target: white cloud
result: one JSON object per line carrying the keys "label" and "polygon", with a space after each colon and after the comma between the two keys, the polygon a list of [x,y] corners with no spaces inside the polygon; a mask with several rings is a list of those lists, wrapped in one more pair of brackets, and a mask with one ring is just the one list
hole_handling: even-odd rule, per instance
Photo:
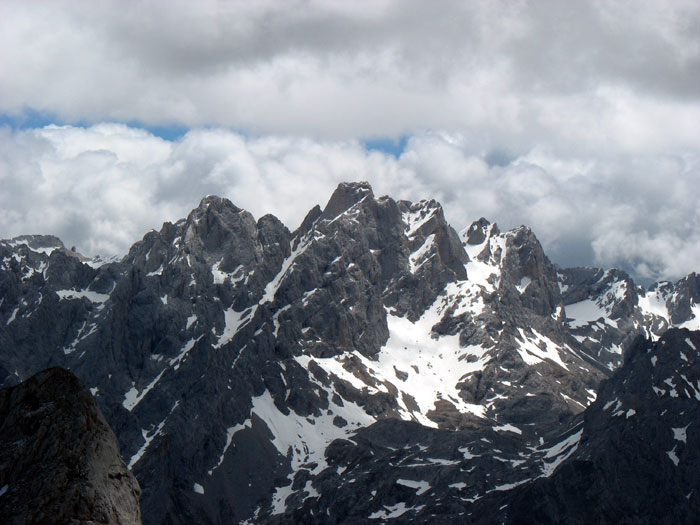
{"label": "white cloud", "polygon": [[[645,277],[677,277],[697,268],[700,129],[700,5],[696,0],[629,2],[621,0],[444,1],[438,5],[420,0],[367,0],[359,2],[320,0],[117,2],[7,0],[0,3],[0,119],[32,110],[54,115],[57,122],[141,122],[153,125],[179,123],[192,130],[174,144],[124,125],[105,124],[84,128],[0,129],[0,236],[52,231],[87,253],[123,252],[147,230],[185,215],[207,193],[222,194],[258,216],[272,211],[293,229],[311,205],[325,202],[336,183],[345,180],[369,179],[377,193],[412,199],[435,198],[444,203],[450,220],[458,227],[482,215],[509,227],[523,223],[533,227],[554,260],[563,264],[621,265]],[[410,139],[400,159],[365,150],[357,138],[408,135]]]}
{"label": "white cloud", "polygon": [[489,164],[462,134],[424,133],[411,137],[399,159],[382,153],[366,151],[358,141],[326,141],[276,136],[253,138],[222,129],[193,129],[177,142],[168,142],[141,130],[115,124],[101,124],[89,128],[55,127],[22,131],[0,130],[0,237],[31,233],[55,233],[87,254],[123,253],[148,230],[185,216],[206,193],[225,196],[257,217],[272,212],[293,230],[313,204],[324,204],[339,181],[369,180],[378,196],[386,193],[396,199],[434,198],[443,203],[449,220],[458,230],[483,215],[507,229],[524,223],[534,229],[552,260],[563,265],[595,264],[628,268],[644,279],[677,278],[699,269],[700,251],[700,185],[700,155],[618,155],[612,158],[567,157],[539,147],[519,155],[504,165]]}
{"label": "white cloud", "polygon": [[311,1],[268,2],[218,1],[131,2],[33,1],[7,0],[0,5],[0,68],[0,112],[18,113],[27,107],[54,113],[63,121],[127,121],[135,119],[152,124],[179,122],[187,126],[218,125],[260,134],[301,135],[339,139],[412,133],[428,128],[463,133],[487,149],[498,147],[524,152],[540,144],[584,153],[661,152],[697,146],[700,117],[700,4],[693,0],[644,2],[631,9],[627,1],[444,1],[439,6],[419,0],[345,2]]}

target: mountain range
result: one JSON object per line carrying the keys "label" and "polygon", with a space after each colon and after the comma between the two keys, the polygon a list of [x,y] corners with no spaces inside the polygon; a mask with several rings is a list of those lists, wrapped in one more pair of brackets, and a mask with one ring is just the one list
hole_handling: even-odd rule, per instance
{"label": "mountain range", "polygon": [[[57,237],[33,235],[0,241],[0,387],[12,387],[44,369],[59,366],[70,370],[86,384],[117,438],[124,461],[140,485],[143,523],[371,523],[395,520],[422,523],[693,522],[698,513],[698,454],[694,448],[700,385],[700,281],[696,274],[643,288],[621,269],[560,268],[551,263],[533,232],[525,226],[504,232],[483,217],[459,232],[447,223],[441,205],[433,200],[410,202],[375,196],[368,183],[342,183],[323,208],[315,206],[294,232],[270,214],[257,219],[225,198],[208,196],[185,218],[144,235],[120,260],[90,259],[66,248]],[[13,487],[0,473],[0,486]]]}

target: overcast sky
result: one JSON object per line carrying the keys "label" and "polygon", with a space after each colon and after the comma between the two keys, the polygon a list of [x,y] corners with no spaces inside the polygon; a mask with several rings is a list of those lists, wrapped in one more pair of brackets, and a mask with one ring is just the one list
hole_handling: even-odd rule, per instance
{"label": "overcast sky", "polygon": [[54,233],[87,255],[123,253],[148,230],[186,215],[206,193],[221,194],[257,216],[273,212],[293,230],[311,206],[324,203],[340,180],[370,180],[377,194],[410,199],[434,198],[442,202],[456,230],[483,215],[507,229],[524,223],[534,229],[554,263],[623,267],[643,279],[675,279],[700,268],[700,4],[697,0],[617,1],[305,1],[30,1],[0,0],[0,238],[27,233]]}

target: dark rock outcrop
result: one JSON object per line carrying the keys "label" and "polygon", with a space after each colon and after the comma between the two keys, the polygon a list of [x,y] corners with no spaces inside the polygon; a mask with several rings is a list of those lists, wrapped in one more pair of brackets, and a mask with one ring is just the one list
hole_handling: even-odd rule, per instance
{"label": "dark rock outcrop", "polygon": [[638,338],[628,352],[626,362],[611,378],[602,384],[596,402],[587,409],[580,430],[560,447],[567,457],[549,477],[543,477],[498,496],[491,495],[475,505],[471,516],[479,523],[625,523],[629,524],[696,523],[700,512],[700,493],[697,488],[700,462],[700,332],[671,328],[656,342]]}
{"label": "dark rock outcrop", "polygon": [[133,525],[141,522],[139,502],[140,490],[139,484],[121,459],[116,438],[98,408],[91,394],[73,374],[62,368],[51,368],[37,374],[20,384],[0,391],[0,511],[4,524],[74,523],[79,524],[95,523]]}

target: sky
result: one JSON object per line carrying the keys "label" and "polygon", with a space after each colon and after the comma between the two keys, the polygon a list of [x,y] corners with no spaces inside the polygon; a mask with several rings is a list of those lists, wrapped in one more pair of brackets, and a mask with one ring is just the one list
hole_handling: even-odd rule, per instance
{"label": "sky", "polygon": [[256,217],[273,212],[293,231],[312,206],[325,203],[338,182],[368,180],[377,196],[387,194],[396,199],[439,200],[457,231],[483,216],[505,229],[525,224],[534,230],[552,261],[562,266],[621,267],[643,281],[679,278],[700,268],[700,7],[698,0],[470,1],[377,0],[350,2],[319,0],[234,1],[0,0],[0,238],[33,233],[55,234],[86,255],[122,254],[148,231],[185,216],[207,194],[223,195]]}

